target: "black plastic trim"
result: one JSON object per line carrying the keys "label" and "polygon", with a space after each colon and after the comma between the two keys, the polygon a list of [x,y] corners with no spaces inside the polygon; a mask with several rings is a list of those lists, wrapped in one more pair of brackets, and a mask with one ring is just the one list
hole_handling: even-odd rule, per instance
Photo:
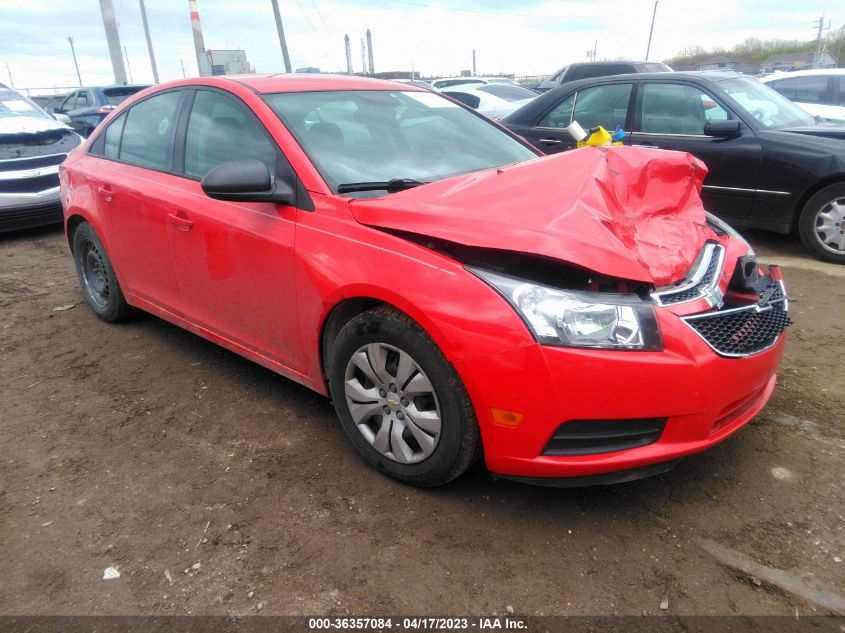
{"label": "black plastic trim", "polygon": [[677,459],[670,461],[662,462],[637,468],[593,475],[570,477],[550,478],[540,477],[525,477],[502,475],[495,475],[501,478],[532,485],[557,488],[572,488],[602,485],[609,485],[629,482],[666,473],[675,467],[681,460]]}
{"label": "black plastic trim", "polygon": [[573,456],[599,454],[633,449],[655,443],[660,438],[668,418],[639,418],[641,419],[587,420],[572,420],[565,422],[558,427],[542,451],[543,456]]}

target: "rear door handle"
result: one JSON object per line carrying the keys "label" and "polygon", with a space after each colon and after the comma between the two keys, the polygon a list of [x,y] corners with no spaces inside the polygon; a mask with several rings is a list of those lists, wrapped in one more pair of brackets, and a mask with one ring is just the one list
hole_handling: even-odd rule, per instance
{"label": "rear door handle", "polygon": [[557,139],[549,138],[542,138],[544,139],[539,139],[538,142],[548,145],[554,145],[561,144],[564,142],[562,141]]}
{"label": "rear door handle", "polygon": [[193,227],[194,223],[186,217],[177,213],[168,214],[168,217],[172,224],[174,224],[177,229],[183,231],[190,231]]}
{"label": "rear door handle", "polygon": [[111,202],[113,198],[113,193],[111,189],[107,186],[98,186],[98,191],[102,198],[107,202]]}

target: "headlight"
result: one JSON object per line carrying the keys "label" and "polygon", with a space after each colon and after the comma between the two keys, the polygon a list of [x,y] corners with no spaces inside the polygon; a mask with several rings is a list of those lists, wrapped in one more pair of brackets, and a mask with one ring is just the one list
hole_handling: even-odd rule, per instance
{"label": "headlight", "polygon": [[561,290],[510,277],[473,267],[466,268],[484,280],[505,297],[527,324],[539,342],[548,345],[609,349],[636,350],[662,350],[662,344],[659,330],[652,305],[632,294],[596,293]]}
{"label": "headlight", "polygon": [[756,259],[756,254],[753,249],[744,237],[741,235],[730,225],[714,215],[708,212],[705,212],[707,222],[719,228],[720,230],[746,246],[748,250],[748,255]]}

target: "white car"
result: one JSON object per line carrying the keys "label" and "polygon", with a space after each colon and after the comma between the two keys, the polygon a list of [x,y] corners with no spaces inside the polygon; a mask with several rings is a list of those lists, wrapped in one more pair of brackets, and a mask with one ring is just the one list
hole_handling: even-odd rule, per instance
{"label": "white car", "polygon": [[512,113],[538,96],[536,92],[520,86],[505,84],[481,84],[475,83],[444,88],[441,92],[475,109],[486,116],[493,119],[500,119]]}
{"label": "white car", "polygon": [[449,78],[442,78],[431,81],[430,83],[436,90],[442,90],[459,85],[470,84],[501,84],[519,86],[517,82],[511,79],[504,77],[451,77]]}
{"label": "white car", "polygon": [[845,69],[821,69],[786,72],[780,72],[760,78],[761,81],[801,107],[811,115],[824,119],[836,121],[845,121]]}

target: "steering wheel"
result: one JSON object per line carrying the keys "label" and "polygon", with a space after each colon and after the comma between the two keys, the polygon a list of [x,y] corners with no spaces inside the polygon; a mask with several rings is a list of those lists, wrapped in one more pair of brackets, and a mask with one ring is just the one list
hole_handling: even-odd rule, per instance
{"label": "steering wheel", "polygon": [[758,121],[762,123],[766,117],[766,112],[762,109],[750,110],[750,114]]}

